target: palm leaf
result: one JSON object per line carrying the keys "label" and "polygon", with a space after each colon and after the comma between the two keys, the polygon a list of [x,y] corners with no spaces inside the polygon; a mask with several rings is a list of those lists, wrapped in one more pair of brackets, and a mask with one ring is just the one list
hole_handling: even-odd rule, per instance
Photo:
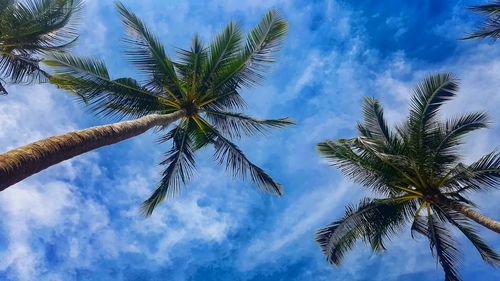
{"label": "palm leaf", "polygon": [[42,52],[64,48],[77,37],[76,23],[75,19],[77,19],[83,3],[79,0],[41,0],[36,1],[19,2],[6,8],[2,16],[2,24],[5,25],[1,29],[3,44],[14,45],[16,50],[21,53],[26,51],[35,52]]}
{"label": "palm leaf", "polygon": [[275,62],[273,54],[278,51],[284,40],[284,36],[287,32],[288,23],[284,19],[276,10],[272,10],[263,18],[257,26],[253,28],[247,36],[246,44],[242,52],[237,55],[233,59],[224,70],[220,72],[219,78],[214,81],[211,90],[214,94],[222,88],[230,87],[234,88],[234,84],[249,87],[259,84],[264,78],[261,73],[269,69],[269,64]]}
{"label": "palm leaf", "polygon": [[478,251],[484,261],[491,265],[496,266],[500,266],[500,255],[497,253],[478,235],[470,221],[466,217],[459,213],[455,211],[447,209],[443,207],[438,207],[439,213],[449,222],[456,227],[465,235]]}
{"label": "palm leaf", "polygon": [[0,51],[0,77],[4,77],[8,78],[10,82],[15,83],[23,83],[28,84],[34,82],[46,82],[49,75],[43,70],[39,66],[40,59],[33,58],[29,56],[25,56],[17,55],[13,53],[5,52]]}
{"label": "palm leaf", "polygon": [[490,37],[494,40],[500,39],[500,1],[491,2],[493,3],[471,7],[468,8],[468,9],[478,13],[483,16],[487,17],[485,21],[471,33],[470,33],[463,38],[460,38],[463,40],[477,38],[483,38]]}
{"label": "palm leaf", "polygon": [[172,110],[177,109],[172,101],[168,99],[171,97],[163,97],[160,93],[156,93],[152,90],[139,85],[134,79],[129,78],[111,79],[104,63],[98,60],[86,58],[80,58],[69,55],[53,55],[51,59],[44,61],[45,64],[53,67],[55,74],[50,80],[60,87],[81,96],[84,100],[92,105],[92,109],[104,115],[114,115],[121,118],[130,115],[137,117],[164,110]]}
{"label": "palm leaf", "polygon": [[492,1],[494,2],[488,4],[470,7],[466,9],[476,12],[484,16],[499,15],[500,13],[500,1]]}
{"label": "palm leaf", "polygon": [[378,139],[385,142],[389,146],[387,147],[392,147],[395,140],[394,136],[390,130],[384,117],[383,108],[380,104],[378,100],[366,96],[363,100],[363,112],[364,120],[363,124],[358,124],[358,129],[362,136]]}
{"label": "palm leaf", "polygon": [[440,74],[429,76],[421,83],[416,86],[411,100],[410,123],[412,129],[420,133],[426,130],[442,105],[447,101],[454,97],[458,88],[457,80],[450,74],[446,73],[447,74]]}
{"label": "palm leaf", "polygon": [[437,258],[443,269],[445,273],[445,281],[460,281],[461,279],[458,273],[459,259],[460,254],[456,246],[456,243],[451,235],[444,225],[437,219],[433,216],[429,214],[428,219],[427,236],[429,240],[430,244],[431,251],[434,255],[434,249]]}
{"label": "palm leaf", "polygon": [[256,134],[260,134],[265,135],[269,133],[269,129],[276,129],[283,128],[287,126],[295,124],[290,118],[271,119],[263,120],[253,118],[239,113],[235,113],[205,110],[207,118],[213,126],[227,136],[231,138],[235,137],[240,138],[242,134],[249,136]]}
{"label": "palm leaf", "polygon": [[197,34],[195,34],[192,40],[192,45],[190,50],[186,50],[180,49],[177,51],[179,55],[179,62],[175,64],[176,68],[180,74],[183,87],[187,93],[191,96],[199,95],[200,91],[199,90],[201,84],[199,81],[203,80],[203,75],[202,70],[206,64],[207,54],[202,42],[199,38]]}
{"label": "palm leaf", "polygon": [[487,128],[489,121],[486,113],[479,112],[477,113],[470,113],[462,115],[459,117],[447,120],[445,124],[436,129],[435,136],[435,145],[431,144],[432,149],[434,152],[435,169],[446,164],[452,164],[458,157],[457,152],[458,146],[462,144],[463,138],[466,134],[482,128]]}
{"label": "palm leaf", "polygon": [[126,28],[128,37],[123,40],[128,45],[125,53],[128,57],[130,62],[137,66],[141,70],[151,77],[150,84],[160,88],[166,88],[179,99],[182,95],[182,89],[179,87],[177,75],[173,63],[165,52],[164,46],[160,42],[134,13],[125,8],[121,2],[116,2],[116,6],[119,12],[122,17],[122,21]]}
{"label": "palm leaf", "polygon": [[463,169],[457,169],[457,171],[445,184],[450,187],[452,187],[456,190],[485,190],[489,188],[498,188],[498,184],[500,183],[500,152],[497,151],[493,151],[467,167],[462,165]]}
{"label": "palm leaf", "polygon": [[141,204],[141,212],[146,216],[150,216],[158,205],[167,197],[171,198],[180,192],[182,185],[187,183],[195,172],[195,156],[193,151],[191,138],[188,132],[190,127],[195,125],[187,121],[184,129],[178,130],[174,128],[165,136],[165,140],[172,139],[173,141],[173,145],[171,149],[167,154],[168,157],[163,161],[160,164],[168,167],[163,171],[163,177],[158,186],[151,196]]}
{"label": "palm leaf", "polygon": [[214,131],[217,136],[213,141],[215,152],[214,157],[219,163],[221,166],[225,161],[226,171],[230,172],[234,177],[238,177],[245,181],[249,177],[259,190],[282,196],[283,192],[282,186],[269,176],[265,171],[248,160],[239,147],[224,137],[218,132]]}
{"label": "palm leaf", "polygon": [[399,203],[393,200],[376,200],[365,198],[359,202],[358,206],[347,205],[344,217],[341,219],[316,232],[316,236],[315,240],[319,245],[324,253],[327,257],[327,261],[333,265],[340,265],[346,253],[354,247],[356,241],[363,240],[370,243],[373,251],[380,251],[385,250],[383,243],[383,239],[395,234],[399,231],[407,218],[404,212],[405,208]]}
{"label": "palm leaf", "polygon": [[231,20],[221,33],[220,33],[213,39],[208,48],[209,53],[205,70],[203,86],[200,92],[204,92],[209,88],[211,83],[216,79],[222,69],[225,69],[228,64],[234,59],[236,54],[240,51],[241,43],[243,36],[240,27]]}
{"label": "palm leaf", "polygon": [[350,178],[356,183],[361,184],[370,188],[374,191],[382,195],[390,195],[396,191],[390,186],[394,184],[407,186],[411,183],[401,179],[399,173],[393,168],[385,163],[379,158],[374,156],[370,153],[363,152],[361,153],[354,151],[348,142],[342,141],[334,142],[336,141],[327,140],[316,144],[316,148],[319,154],[333,163],[332,165],[340,169],[343,174]]}

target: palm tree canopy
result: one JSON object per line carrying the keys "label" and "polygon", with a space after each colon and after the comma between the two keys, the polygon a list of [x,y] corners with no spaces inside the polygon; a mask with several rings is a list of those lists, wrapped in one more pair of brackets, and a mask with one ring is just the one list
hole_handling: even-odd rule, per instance
{"label": "palm tree canopy", "polygon": [[[0,0],[0,81],[15,83],[45,82],[48,74],[39,67],[40,55],[45,55],[49,52],[62,51],[69,47],[77,39],[77,32],[74,19],[81,7],[81,0],[28,0],[21,2],[10,0]],[[4,86],[0,82],[0,94],[8,94]]]}
{"label": "palm tree canopy", "polygon": [[356,241],[361,240],[370,245],[373,251],[385,250],[385,241],[392,236],[411,224],[413,233],[420,233],[429,239],[431,250],[445,271],[446,280],[461,280],[458,273],[459,251],[446,225],[454,225],[470,240],[485,261],[493,265],[500,265],[500,255],[487,245],[475,231],[469,218],[451,208],[454,205],[475,207],[474,203],[466,198],[469,192],[497,188],[500,180],[500,152],[493,152],[469,165],[460,162],[459,147],[467,133],[486,127],[489,122],[485,113],[479,112],[466,114],[444,121],[438,119],[439,110],[444,103],[454,97],[458,89],[457,81],[451,74],[437,74],[426,78],[423,82],[415,87],[411,101],[411,108],[407,120],[394,128],[388,126],[383,109],[378,100],[366,97],[363,104],[363,122],[357,124],[359,136],[352,139],[327,140],[317,144],[317,151],[348,177],[368,188],[381,197],[376,199],[363,199],[358,206],[348,206],[344,217],[317,232],[317,241],[332,265],[339,265],[347,251],[353,247]]}
{"label": "palm tree canopy", "polygon": [[496,41],[500,36],[500,1],[495,1],[491,3],[483,5],[475,6],[468,8],[468,9],[486,17],[485,21],[472,32],[462,39],[484,38],[489,37]]}
{"label": "palm tree canopy", "polygon": [[195,152],[211,143],[215,147],[214,159],[220,164],[225,163],[226,168],[233,176],[252,180],[258,189],[274,194],[282,195],[282,186],[274,180],[262,169],[252,163],[232,140],[239,139],[242,135],[267,134],[270,129],[282,128],[294,123],[288,118],[264,120],[254,118],[239,112],[247,107],[239,92],[242,87],[249,87],[257,85],[264,80],[263,74],[275,60],[274,53],[280,49],[287,31],[288,24],[276,10],[272,10],[263,17],[259,24],[250,31],[245,39],[240,27],[232,20],[206,47],[197,35],[193,37],[190,49],[177,49],[178,60],[174,61],[166,54],[165,49],[160,42],[134,13],[125,8],[121,3],[116,3],[117,7],[128,34],[124,40],[127,47],[125,52],[130,62],[136,66],[147,78],[143,83],[130,78],[111,79],[103,62],[89,58],[79,58],[68,55],[55,55],[45,62],[54,68],[55,75],[51,78],[51,82],[79,96],[99,114],[110,115],[120,118],[131,117],[135,118],[150,114],[166,114],[183,110],[183,116],[176,126],[160,137],[161,142],[172,141],[172,147],[166,154],[166,158],[160,164],[166,167],[155,191],[142,205],[142,212],[147,216],[151,215],[155,207],[167,197],[171,197],[178,193],[183,185],[187,183],[195,172]]}

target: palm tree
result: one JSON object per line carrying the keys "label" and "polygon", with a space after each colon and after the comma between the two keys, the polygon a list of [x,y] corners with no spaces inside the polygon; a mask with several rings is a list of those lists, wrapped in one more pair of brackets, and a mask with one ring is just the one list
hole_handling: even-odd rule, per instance
{"label": "palm tree", "polygon": [[6,95],[7,91],[1,82],[20,83],[43,82],[47,80],[48,74],[39,67],[40,55],[45,55],[50,52],[66,50],[76,39],[77,35],[74,21],[75,15],[81,8],[81,0],[33,0],[22,2],[18,2],[11,0],[0,0],[0,94]]}
{"label": "palm tree", "polygon": [[491,3],[483,5],[475,6],[468,8],[468,9],[478,13],[481,15],[486,17],[485,21],[473,32],[468,34],[464,39],[482,38],[491,37],[495,42],[500,36],[500,1],[495,1]]}
{"label": "palm tree", "polygon": [[460,162],[458,147],[467,133],[486,127],[488,123],[487,115],[481,112],[465,114],[443,122],[437,119],[440,106],[455,96],[458,88],[457,81],[449,74],[438,74],[427,78],[414,89],[409,116],[403,124],[392,129],[387,125],[382,107],[377,100],[368,97],[364,99],[363,109],[364,121],[357,125],[359,136],[352,139],[327,140],[317,144],[317,151],[348,177],[368,188],[381,197],[362,199],[357,206],[348,205],[345,216],[317,232],[316,239],[331,265],[339,265],[347,251],[354,247],[356,241],[361,240],[369,244],[374,252],[385,250],[385,240],[401,231],[411,223],[412,237],[416,232],[429,239],[431,251],[436,257],[444,270],[446,280],[460,280],[457,269],[459,262],[459,252],[456,243],[447,227],[452,225],[465,235],[477,249],[483,260],[492,265],[500,265],[500,256],[491,247],[486,244],[476,232],[471,222],[474,221],[500,234],[500,223],[482,215],[471,209],[475,204],[466,197],[468,193],[496,188],[500,180],[500,152],[489,153],[470,166]]}
{"label": "palm tree", "polygon": [[[142,205],[141,210],[147,216],[151,215],[155,207],[167,196],[171,197],[178,193],[182,185],[187,183],[195,171],[195,152],[211,143],[215,149],[214,159],[220,164],[225,163],[226,168],[233,176],[252,180],[260,190],[282,196],[282,187],[263,170],[251,162],[232,140],[240,138],[244,135],[265,134],[271,129],[281,128],[294,123],[288,118],[261,120],[240,113],[246,106],[239,92],[243,86],[248,87],[256,85],[264,79],[263,72],[267,70],[269,64],[275,62],[273,53],[279,50],[287,30],[288,23],[274,10],[267,13],[256,27],[249,32],[245,40],[240,27],[232,21],[205,47],[197,35],[193,36],[190,50],[178,49],[179,60],[174,62],[166,54],[163,46],[135,14],[125,8],[120,2],[116,4],[128,32],[126,56],[149,78],[143,84],[131,78],[111,79],[103,62],[87,58],[77,58],[70,55],[55,55],[46,63],[54,68],[55,75],[49,80],[60,87],[80,96],[99,114],[112,115],[119,118],[132,117],[137,119],[104,126],[95,127],[45,139],[0,155],[0,190],[52,165],[90,150],[138,135],[154,127],[161,133],[160,142],[172,141],[172,147],[160,164],[166,167],[155,191]],[[172,129],[165,133],[167,125],[181,119]]]}

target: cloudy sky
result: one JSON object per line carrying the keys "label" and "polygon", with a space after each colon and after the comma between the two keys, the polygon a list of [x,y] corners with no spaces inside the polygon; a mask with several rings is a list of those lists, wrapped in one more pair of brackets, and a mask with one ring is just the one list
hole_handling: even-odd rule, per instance
{"label": "cloudy sky", "polygon": [[[123,2],[137,13],[163,42],[172,56],[176,46],[187,48],[195,31],[207,42],[231,19],[237,20],[247,31],[272,7],[278,8],[290,23],[288,37],[277,64],[264,85],[242,93],[249,105],[248,113],[264,118],[293,117],[299,124],[269,136],[244,139],[239,143],[251,159],[266,169],[286,190],[282,198],[259,193],[251,185],[232,178],[211,160],[211,148],[198,154],[198,176],[178,197],[159,206],[152,217],[146,219],[138,213],[140,203],[148,197],[159,178],[159,163],[170,146],[157,144],[155,134],[149,133],[63,162],[0,192],[0,280],[414,280],[443,280],[443,272],[432,257],[426,239],[412,240],[409,231],[394,237],[386,252],[375,256],[361,243],[348,255],[341,267],[331,268],[314,241],[314,231],[343,215],[345,204],[355,202],[366,194],[361,187],[344,178],[317,155],[314,144],[325,139],[355,137],[355,122],[360,119],[362,96],[369,95],[380,99],[392,124],[399,122],[406,116],[411,88],[430,73],[452,72],[461,80],[458,97],[444,107],[443,116],[481,110],[487,111],[494,122],[490,129],[472,133],[463,149],[464,161],[469,163],[497,147],[500,134],[500,44],[487,40],[457,41],[481,19],[463,8],[486,1],[429,0],[413,1],[387,0],[377,2],[365,0],[350,1],[224,0],[214,1],[147,0]],[[115,121],[96,117],[71,96],[48,85],[8,87],[11,95],[0,97],[0,153],[50,136]],[[137,75],[134,69],[125,62],[120,41],[124,31],[112,1],[87,0],[85,6],[79,43],[73,53],[84,56],[94,56],[105,60],[114,78]],[[500,270],[486,265],[468,242],[457,234],[463,254],[461,271],[464,280],[498,280]],[[498,190],[474,196],[483,214],[499,219]],[[500,238],[492,232],[481,228],[480,233],[496,250],[500,251]]]}

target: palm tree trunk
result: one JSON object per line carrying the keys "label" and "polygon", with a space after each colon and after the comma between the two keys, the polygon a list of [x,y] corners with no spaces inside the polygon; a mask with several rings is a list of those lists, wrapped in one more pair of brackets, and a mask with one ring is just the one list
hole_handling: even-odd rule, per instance
{"label": "palm tree trunk", "polygon": [[100,147],[113,144],[121,141],[141,134],[156,126],[165,126],[177,120],[184,115],[184,111],[178,111],[170,114],[152,114],[134,120],[118,122],[113,124],[93,127],[47,138],[13,150],[0,155],[0,191],[22,180],[55,164]]}
{"label": "palm tree trunk", "polygon": [[462,214],[468,218],[487,228],[500,234],[500,222],[494,220],[475,211],[467,207],[462,204],[457,203],[450,200],[444,200],[444,204],[448,207]]}

